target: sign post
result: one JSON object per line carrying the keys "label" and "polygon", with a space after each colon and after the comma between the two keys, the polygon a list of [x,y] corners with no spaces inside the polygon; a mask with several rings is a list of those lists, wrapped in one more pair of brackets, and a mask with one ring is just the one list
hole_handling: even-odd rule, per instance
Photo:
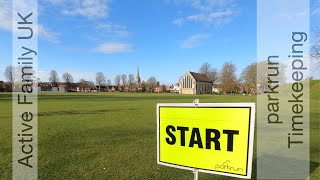
{"label": "sign post", "polygon": [[198,180],[198,170],[196,169],[193,171],[194,175],[194,180]]}
{"label": "sign post", "polygon": [[194,179],[198,180],[198,172],[202,172],[248,179],[251,178],[253,149],[255,103],[200,103],[197,98],[193,103],[177,103],[157,104],[157,164],[164,165],[176,168],[191,170],[194,174]]}
{"label": "sign post", "polygon": [[[194,180],[198,180],[198,170],[196,169],[195,168],[193,172],[194,174]],[[197,104],[201,102],[200,101],[199,99],[196,99],[192,102],[196,105],[195,106],[199,105]]]}

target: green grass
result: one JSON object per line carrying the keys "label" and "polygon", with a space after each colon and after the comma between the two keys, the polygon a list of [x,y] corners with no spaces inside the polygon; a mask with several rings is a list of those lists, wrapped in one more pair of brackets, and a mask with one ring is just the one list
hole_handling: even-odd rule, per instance
{"label": "green grass", "polygon": [[[177,169],[156,165],[156,103],[174,103],[178,102],[191,103],[194,99],[199,98],[201,102],[256,102],[256,96],[226,95],[188,95],[166,94],[106,93],[48,93],[39,95],[39,179],[192,179],[193,175],[191,171]],[[0,179],[11,179],[11,94],[3,93],[0,96],[0,143]],[[319,113],[319,91],[312,88],[311,121],[311,160],[320,164],[319,157],[320,148],[318,127]],[[200,173],[199,179],[233,179],[228,177]],[[320,177],[319,169],[313,172],[312,176],[315,180]],[[310,85],[318,87],[319,83],[312,83]],[[252,173],[256,174],[255,167]]]}

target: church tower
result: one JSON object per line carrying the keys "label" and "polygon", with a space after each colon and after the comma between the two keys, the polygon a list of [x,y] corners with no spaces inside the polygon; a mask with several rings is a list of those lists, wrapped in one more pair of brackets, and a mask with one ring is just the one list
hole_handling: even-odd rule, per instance
{"label": "church tower", "polygon": [[137,88],[141,88],[141,80],[139,72],[139,65],[137,68],[136,82],[136,86]]}

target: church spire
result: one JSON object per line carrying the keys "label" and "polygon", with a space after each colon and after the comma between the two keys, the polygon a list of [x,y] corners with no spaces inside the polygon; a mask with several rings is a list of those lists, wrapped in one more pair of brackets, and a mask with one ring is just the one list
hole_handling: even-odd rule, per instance
{"label": "church spire", "polygon": [[137,72],[136,79],[136,83],[137,87],[139,87],[140,89],[141,85],[141,81],[139,69],[139,66],[137,66]]}

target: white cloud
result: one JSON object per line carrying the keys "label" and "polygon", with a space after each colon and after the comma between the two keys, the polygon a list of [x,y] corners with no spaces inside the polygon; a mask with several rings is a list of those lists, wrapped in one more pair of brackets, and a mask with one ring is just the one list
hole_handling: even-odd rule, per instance
{"label": "white cloud", "polygon": [[317,0],[310,2],[311,3],[310,10],[310,15],[313,16],[320,16],[320,0]]}
{"label": "white cloud", "polygon": [[231,4],[234,0],[184,0],[188,3],[191,4],[192,7],[199,10],[204,11],[212,11],[214,8],[219,7],[223,7]]}
{"label": "white cloud", "polygon": [[55,4],[63,3],[65,0],[48,0],[50,3]]}
{"label": "white cloud", "polygon": [[0,28],[6,30],[11,30],[11,2],[9,1],[1,0],[0,3]]}
{"label": "white cloud", "polygon": [[204,22],[202,23],[216,23],[220,22],[233,15],[234,13],[233,11],[229,9],[224,9],[226,10],[220,10],[215,12],[205,13],[198,14],[189,16],[185,18],[185,21]]}
{"label": "white cloud", "polygon": [[114,53],[131,52],[132,50],[132,45],[127,43],[112,42],[110,43],[104,43],[98,46],[98,47],[94,50],[98,52],[109,53]]}
{"label": "white cloud", "polygon": [[311,13],[311,16],[320,16],[320,7],[316,7],[318,8],[314,8]]}
{"label": "white cloud", "polygon": [[184,19],[183,18],[179,18],[177,19],[176,19],[172,22],[177,25],[182,25],[184,23]]}
{"label": "white cloud", "polygon": [[108,16],[109,14],[109,0],[71,0],[67,1],[57,0],[50,0],[49,2],[54,5],[61,5],[61,9],[62,7],[61,13],[68,16],[77,16],[77,15],[89,18],[103,18]]}
{"label": "white cloud", "polygon": [[195,12],[194,14],[188,15],[183,17],[179,17],[172,22],[177,25],[181,25],[188,22],[193,22],[218,25],[225,24],[229,23],[235,16],[239,11],[235,4],[233,0],[201,0],[203,1],[197,0],[178,0],[178,2],[182,3],[190,8],[193,8]]}
{"label": "white cloud", "polygon": [[[12,6],[10,1],[0,0],[0,20],[1,18],[0,25],[0,29],[8,31],[12,31],[12,16],[11,12]],[[35,29],[34,33],[35,35],[39,35],[39,37],[50,42],[58,42],[58,38],[59,34],[50,30],[42,25],[38,23],[37,27]],[[20,2],[19,6],[23,7],[28,5],[21,3]]]}
{"label": "white cloud", "polygon": [[61,34],[52,31],[44,27],[43,25],[39,24],[38,27],[38,32],[40,37],[50,42],[55,43],[59,42],[59,35]]}
{"label": "white cloud", "polygon": [[[88,20],[93,22],[95,24],[86,24],[79,28],[88,28],[91,30],[85,32],[88,33],[81,36],[87,39],[87,40],[99,42],[103,42],[106,38],[110,41],[118,41],[118,38],[123,38],[129,36],[129,31],[128,33],[127,27],[120,25],[108,22],[106,24],[105,19],[109,16],[109,12],[110,0],[67,0],[69,1],[61,0],[48,0],[54,7],[58,7],[60,9],[60,13],[64,16],[80,16],[88,18]],[[93,30],[93,34],[89,33]]]}
{"label": "white cloud", "polygon": [[166,0],[167,3],[171,3],[172,4],[186,6],[194,8],[200,10],[209,10],[215,7],[220,7],[225,6],[235,1],[236,0]]}
{"label": "white cloud", "polygon": [[96,28],[100,34],[104,35],[102,36],[115,37],[127,37],[129,34],[127,27],[121,25],[110,23],[101,23],[97,25]]}
{"label": "white cloud", "polygon": [[182,43],[180,45],[181,48],[193,48],[197,47],[201,45],[203,40],[207,39],[212,35],[208,34],[197,34],[193,35],[189,37],[182,41]]}

